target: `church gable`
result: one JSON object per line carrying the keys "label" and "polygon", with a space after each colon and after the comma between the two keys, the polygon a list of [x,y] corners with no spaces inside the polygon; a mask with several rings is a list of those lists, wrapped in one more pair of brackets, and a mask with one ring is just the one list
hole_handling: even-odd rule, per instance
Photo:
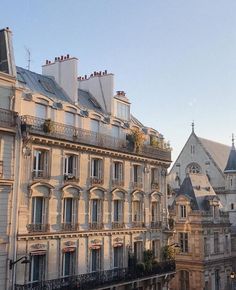
{"label": "church gable", "polygon": [[223,173],[216,163],[213,159],[211,155],[202,144],[202,143],[199,139],[193,131],[183,148],[177,159],[173,165],[168,176],[168,182],[172,189],[178,188],[185,178],[187,173],[198,173],[207,174],[211,183],[213,187],[217,188],[218,187],[224,187],[224,177]]}

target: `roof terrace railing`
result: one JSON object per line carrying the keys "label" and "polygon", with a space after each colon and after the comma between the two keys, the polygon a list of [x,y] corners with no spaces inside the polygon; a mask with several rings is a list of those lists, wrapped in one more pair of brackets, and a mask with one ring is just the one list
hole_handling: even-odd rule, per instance
{"label": "roof terrace railing", "polygon": [[33,116],[26,115],[21,117],[22,123],[22,129],[34,134],[46,136],[52,138],[66,140],[78,143],[100,147],[113,150],[120,151],[126,153],[135,153],[135,154],[148,157],[162,160],[170,162],[171,160],[171,152],[168,150],[157,148],[151,146],[145,145],[142,148],[139,152],[134,152],[133,148],[128,144],[127,140],[115,138],[106,134],[102,134],[68,125],[35,117]]}
{"label": "roof terrace railing", "polygon": [[171,274],[175,273],[175,262],[170,260],[170,261],[161,262],[156,264],[150,271],[135,271],[134,269],[124,268],[120,268],[78,275],[76,276],[71,276],[50,280],[45,281],[28,283],[23,285],[15,285],[15,290],[39,290],[48,289],[52,290],[55,289],[86,290],[95,289],[112,285],[116,285],[122,283],[135,281],[141,278],[146,278],[155,276],[157,277],[163,275]]}

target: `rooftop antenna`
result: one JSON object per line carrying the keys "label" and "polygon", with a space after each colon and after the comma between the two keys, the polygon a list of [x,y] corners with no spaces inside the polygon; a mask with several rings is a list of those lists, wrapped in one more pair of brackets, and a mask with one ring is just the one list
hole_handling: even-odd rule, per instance
{"label": "rooftop antenna", "polygon": [[29,70],[30,70],[31,58],[31,53],[29,49],[30,48],[25,47],[25,49],[27,53],[27,63],[28,63],[26,68]]}

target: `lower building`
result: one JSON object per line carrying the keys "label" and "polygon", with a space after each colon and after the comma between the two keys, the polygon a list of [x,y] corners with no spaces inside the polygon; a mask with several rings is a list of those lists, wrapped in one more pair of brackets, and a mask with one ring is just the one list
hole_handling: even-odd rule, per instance
{"label": "lower building", "polygon": [[231,239],[229,214],[223,210],[219,198],[215,193],[206,175],[198,174],[189,174],[184,180],[170,208],[170,218],[175,221],[175,233],[173,237],[173,241],[179,244],[179,249],[176,254],[176,275],[170,283],[170,289],[175,290],[192,290],[197,289],[212,290],[231,289],[231,282],[230,273],[232,272]]}

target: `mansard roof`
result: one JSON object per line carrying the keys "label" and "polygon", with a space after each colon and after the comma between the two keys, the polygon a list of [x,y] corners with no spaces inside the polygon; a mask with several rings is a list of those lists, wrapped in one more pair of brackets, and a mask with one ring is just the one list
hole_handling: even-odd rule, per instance
{"label": "mansard roof", "polygon": [[224,173],[236,172],[236,152],[234,144],[233,144],[229,155],[227,163],[225,168]]}
{"label": "mansard roof", "polygon": [[177,199],[179,195],[183,195],[190,199],[190,203],[193,210],[208,210],[208,205],[207,201],[208,201],[215,198],[219,199],[216,194],[211,185],[206,175],[200,174],[189,174],[184,180],[176,196]]}

